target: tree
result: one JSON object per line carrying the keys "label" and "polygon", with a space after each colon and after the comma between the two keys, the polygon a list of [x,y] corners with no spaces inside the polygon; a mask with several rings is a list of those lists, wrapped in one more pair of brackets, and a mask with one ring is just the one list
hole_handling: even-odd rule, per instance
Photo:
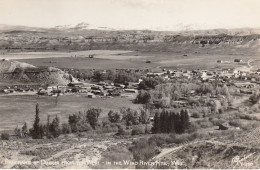
{"label": "tree", "polygon": [[115,111],[110,110],[108,114],[108,118],[111,123],[116,123],[120,121],[120,117],[121,117],[119,113],[117,112],[113,112]]}
{"label": "tree", "polygon": [[140,122],[139,117],[140,119],[140,117],[137,111],[135,110],[133,110],[129,108],[128,109],[122,108],[120,111],[123,116],[122,120],[124,120],[124,122],[125,122],[127,126],[134,125],[138,125]]}
{"label": "tree", "polygon": [[136,103],[145,104],[150,103],[151,99],[151,96],[149,92],[144,90],[143,90],[139,91],[139,92],[136,98]]}
{"label": "tree", "polygon": [[158,112],[156,112],[154,117],[154,121],[152,129],[152,133],[160,133],[160,128],[161,130],[160,123],[160,113]]}
{"label": "tree", "polygon": [[21,130],[17,127],[19,126],[17,126],[14,131],[15,135],[17,135],[20,139],[22,136]]}
{"label": "tree", "polygon": [[25,138],[28,134],[28,130],[27,123],[25,122],[22,128],[22,134]]}
{"label": "tree", "polygon": [[2,133],[1,135],[1,139],[4,140],[9,140],[10,139],[10,135],[7,133]]}
{"label": "tree", "polygon": [[56,116],[53,120],[50,126],[50,131],[49,131],[51,136],[55,138],[58,138],[56,137],[60,136],[61,132],[60,125],[60,121],[58,116],[56,114]]}
{"label": "tree", "polygon": [[255,92],[250,96],[249,101],[254,104],[258,103],[260,100],[260,92],[258,91]]}
{"label": "tree", "polygon": [[68,134],[72,132],[71,127],[68,123],[63,123],[62,126],[62,133],[64,134]]}
{"label": "tree", "polygon": [[100,72],[100,71],[96,71],[93,73],[93,77],[92,78],[97,82],[103,81],[104,80],[104,76],[103,73]]}
{"label": "tree", "polygon": [[36,107],[36,111],[35,118],[32,131],[31,131],[32,133],[31,134],[33,139],[41,139],[43,135],[44,134],[40,134],[43,133],[41,128],[40,125],[40,120],[39,113],[40,113],[39,109],[39,105],[37,102]]}
{"label": "tree", "polygon": [[150,121],[150,114],[147,108],[145,111],[145,109],[141,109],[140,113],[141,111],[140,116],[140,122],[143,124],[148,124]]}
{"label": "tree", "polygon": [[50,138],[51,136],[49,130],[50,132],[50,116],[48,113],[47,119],[46,130],[46,134],[47,138]]}
{"label": "tree", "polygon": [[103,111],[99,108],[92,108],[88,110],[87,113],[87,119],[90,125],[93,129],[95,129],[98,121],[98,119],[100,115],[100,113]]}

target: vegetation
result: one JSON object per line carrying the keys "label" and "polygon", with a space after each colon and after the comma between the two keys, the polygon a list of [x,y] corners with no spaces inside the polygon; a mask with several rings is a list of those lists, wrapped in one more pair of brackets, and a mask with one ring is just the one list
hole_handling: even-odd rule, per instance
{"label": "vegetation", "polygon": [[255,92],[251,95],[249,99],[252,104],[257,104],[260,100],[260,92],[258,91]]}
{"label": "vegetation", "polygon": [[87,111],[87,116],[86,114],[89,123],[93,129],[95,129],[97,125],[98,119],[102,110],[98,108],[92,108]]}
{"label": "vegetation", "polygon": [[44,130],[42,125],[40,125],[40,120],[39,113],[40,113],[39,109],[39,105],[37,102],[36,107],[36,111],[34,125],[33,123],[33,127],[34,128],[30,129],[30,133],[33,139],[42,139],[44,135]]}
{"label": "vegetation", "polygon": [[10,139],[10,135],[7,133],[2,133],[1,135],[1,139],[4,140],[9,140]]}
{"label": "vegetation", "polygon": [[121,117],[121,115],[117,112],[113,112],[115,111],[110,110],[108,114],[108,118],[111,123],[116,123],[120,121]]}
{"label": "vegetation", "polygon": [[190,124],[189,120],[189,116],[187,110],[181,110],[181,112],[179,113],[177,113],[170,111],[163,110],[162,112],[157,112],[155,115],[154,120],[154,124],[152,129],[153,133],[179,133],[177,134],[183,133],[188,129]]}

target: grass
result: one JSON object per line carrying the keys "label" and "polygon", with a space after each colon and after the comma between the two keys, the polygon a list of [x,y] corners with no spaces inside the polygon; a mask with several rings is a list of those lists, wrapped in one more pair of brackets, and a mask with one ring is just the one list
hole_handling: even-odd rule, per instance
{"label": "grass", "polygon": [[102,108],[103,111],[100,118],[106,117],[109,110],[118,110],[123,107],[129,107],[135,109],[141,108],[141,105],[134,104],[127,98],[108,98],[110,99],[103,98],[99,98],[91,99],[87,97],[83,96],[78,96],[75,95],[71,96],[61,96],[58,98],[58,102],[56,105],[56,97],[42,96],[0,96],[0,113],[1,117],[0,122],[0,131],[7,130],[13,130],[18,124],[20,129],[24,122],[28,122],[28,127],[31,127],[34,120],[35,112],[35,107],[36,103],[39,103],[40,109],[40,118],[42,123],[45,123],[47,119],[47,114],[51,115],[51,120],[56,114],[61,118],[61,122],[67,122],[69,115],[79,111],[87,110],[92,107],[97,107]]}
{"label": "grass", "polygon": [[[3,57],[15,58],[19,59],[18,61],[26,62],[33,65],[40,66],[53,66],[61,68],[93,69],[115,69],[134,68],[138,69],[162,67],[175,69],[179,68],[180,69],[206,69],[214,67],[240,67],[241,63],[233,63],[234,59],[239,58],[243,59],[243,61],[246,61],[250,59],[256,58],[256,56],[251,56],[240,54],[230,54],[216,55],[212,52],[211,54],[190,52],[191,53],[179,52],[142,52],[134,51],[136,52],[123,51],[101,50],[89,50],[91,51],[67,52],[44,52],[28,53],[16,53],[11,55],[9,54]],[[217,63],[217,60],[230,61],[232,62],[229,64]],[[88,57],[89,53],[90,54],[96,54],[93,59]],[[146,63],[147,60],[151,61],[151,63]],[[244,63],[241,65],[247,65]],[[188,56],[183,56],[184,54]]]}

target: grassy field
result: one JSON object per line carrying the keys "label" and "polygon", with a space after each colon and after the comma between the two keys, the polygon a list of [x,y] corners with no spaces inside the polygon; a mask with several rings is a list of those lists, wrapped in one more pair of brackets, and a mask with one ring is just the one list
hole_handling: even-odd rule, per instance
{"label": "grassy field", "polygon": [[139,61],[133,60],[121,60],[109,59],[81,57],[65,57],[63,58],[49,58],[33,59],[17,60],[19,61],[29,63],[36,66],[52,66],[62,68],[67,68],[88,69],[121,69],[134,68],[138,69],[145,68],[150,68],[155,66],[155,64],[147,63],[144,62],[146,61],[137,60]]}
{"label": "grassy field", "polygon": [[[229,54],[223,55],[192,53],[183,53],[161,52],[134,52],[124,51],[94,50],[92,51],[88,51],[60,53],[54,52],[53,55],[49,52],[33,53],[27,56],[25,55],[29,53],[15,53],[18,57],[19,61],[25,62],[37,66],[55,66],[61,68],[67,68],[90,69],[113,69],[134,68],[138,69],[143,68],[150,68],[161,67],[178,69],[206,69],[216,67],[239,67],[239,64],[233,63],[234,59],[241,59],[246,62],[250,59],[257,59],[259,56],[250,56],[241,54],[239,55],[235,55]],[[232,64],[221,64],[217,63],[217,60],[230,61]],[[96,54],[93,59],[88,57],[89,54]],[[152,63],[145,63],[149,60]]]}
{"label": "grassy field", "polygon": [[123,107],[128,107],[132,108],[137,109],[141,107],[141,105],[133,104],[129,98],[108,98],[110,99],[102,98],[97,98],[91,99],[87,97],[83,96],[78,96],[75,95],[71,96],[59,96],[57,103],[56,101],[56,97],[40,96],[0,96],[0,117],[1,115],[0,124],[0,131],[7,130],[13,130],[17,125],[22,126],[25,121],[31,126],[33,122],[35,114],[35,107],[36,103],[39,103],[40,110],[40,114],[41,122],[46,122],[48,114],[52,116],[58,115],[61,119],[62,122],[67,122],[69,115],[79,111],[83,111],[88,109],[92,107],[98,107],[102,108],[103,112],[101,116],[102,117],[106,116],[109,110],[118,110]]}

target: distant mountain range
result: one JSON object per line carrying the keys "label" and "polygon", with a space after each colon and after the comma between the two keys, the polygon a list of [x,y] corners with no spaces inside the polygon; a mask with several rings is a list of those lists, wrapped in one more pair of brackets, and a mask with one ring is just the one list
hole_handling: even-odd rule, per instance
{"label": "distant mountain range", "polygon": [[[9,51],[36,51],[79,50],[119,50],[158,51],[184,53],[216,53],[256,55],[260,50],[260,29],[250,28],[228,29],[195,30],[187,28],[182,31],[163,31],[141,30],[116,30],[104,27],[94,28],[86,23],[80,23],[74,26],[69,25],[63,26],[58,26],[51,28],[43,28],[19,26],[0,25],[0,49]],[[182,25],[180,27],[187,27]]]}
{"label": "distant mountain range", "polygon": [[51,30],[70,31],[91,30],[95,30],[116,31],[130,31],[137,30],[142,31],[169,32],[179,34],[185,34],[206,35],[215,35],[219,34],[238,35],[245,35],[256,34],[260,34],[260,28],[246,28],[226,29],[222,28],[216,29],[203,29],[203,27],[195,25],[186,25],[180,24],[170,27],[174,30],[178,30],[179,31],[161,31],[160,28],[142,29],[117,29],[105,27],[95,27],[90,25],[90,24],[83,22],[80,23],[75,25],[61,25],[50,28],[31,27],[25,26],[18,26],[10,25],[0,24],[0,31],[19,31],[17,30],[24,31],[42,31]]}

